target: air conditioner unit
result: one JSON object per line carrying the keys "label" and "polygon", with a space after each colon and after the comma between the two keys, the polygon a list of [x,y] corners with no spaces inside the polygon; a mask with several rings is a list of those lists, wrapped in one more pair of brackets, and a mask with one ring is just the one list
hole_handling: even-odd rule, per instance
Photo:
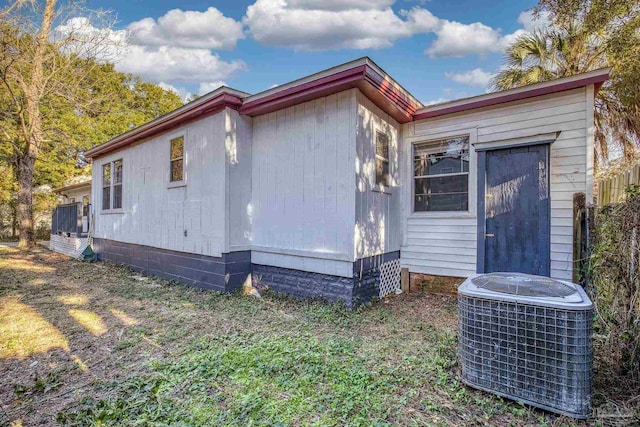
{"label": "air conditioner unit", "polygon": [[459,338],[459,354],[463,382],[470,386],[551,411],[577,418],[588,418],[591,412],[592,374],[593,357],[592,344],[592,304],[581,286],[568,282],[518,273],[489,273],[470,277],[458,288]]}

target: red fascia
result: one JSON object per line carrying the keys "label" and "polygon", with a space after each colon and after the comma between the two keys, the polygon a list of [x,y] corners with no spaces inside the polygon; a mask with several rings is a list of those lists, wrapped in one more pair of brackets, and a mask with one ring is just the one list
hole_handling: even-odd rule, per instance
{"label": "red fascia", "polygon": [[400,92],[396,87],[391,84],[370,67],[365,64],[357,67],[339,72],[328,76],[279,91],[254,101],[247,102],[240,108],[240,113],[250,116],[255,116],[271,112],[347,89],[360,86],[363,82],[369,83],[373,87],[399,110],[394,116],[403,123],[410,121],[417,108],[416,104],[411,102],[408,97]]}
{"label": "red fascia", "polygon": [[402,111],[412,117],[418,107],[416,103],[411,101],[407,96],[386,80],[372,69],[368,67],[365,73],[366,80],[379,90],[384,95],[397,105]]}
{"label": "red fascia", "polygon": [[231,94],[223,93],[210,100],[186,110],[174,116],[162,118],[151,126],[147,127],[142,126],[129,134],[125,134],[121,140],[114,141],[112,144],[108,142],[102,145],[87,151],[86,156],[89,158],[94,158],[123,147],[160,134],[184,125],[198,119],[215,114],[227,108],[239,110],[242,104],[242,99],[237,96]]}
{"label": "red fascia", "polygon": [[339,86],[348,85],[364,78],[366,66],[362,65],[351,69],[346,70],[315,80],[292,87],[244,104],[240,109],[240,113],[251,116],[259,115],[299,103],[314,97],[320,92],[324,92],[329,91]]}
{"label": "red fascia", "polygon": [[596,85],[596,93],[602,83],[609,77],[597,76],[587,78],[573,81],[560,84],[547,86],[542,88],[534,89],[511,94],[507,94],[493,98],[468,103],[441,109],[415,114],[412,120],[417,120],[436,117],[499,104],[526,99],[533,97],[574,89],[592,84]]}

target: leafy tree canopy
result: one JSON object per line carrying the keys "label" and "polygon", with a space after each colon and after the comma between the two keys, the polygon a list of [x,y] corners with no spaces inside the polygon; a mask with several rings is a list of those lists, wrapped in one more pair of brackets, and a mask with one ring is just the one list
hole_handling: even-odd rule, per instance
{"label": "leafy tree canopy", "polygon": [[[42,66],[44,79],[39,91],[40,97],[37,112],[31,111],[31,115],[37,114],[41,124],[40,138],[34,156],[32,188],[43,185],[53,188],[60,186],[73,176],[91,173],[82,153],[89,148],[175,109],[182,105],[182,101],[176,93],[164,89],[155,84],[143,81],[138,77],[118,72],[111,63],[88,57],[63,49],[53,41],[48,41],[43,54]],[[0,104],[7,107],[0,110],[0,167],[3,177],[0,182],[0,228],[9,223],[6,215],[16,215],[15,207],[18,192],[17,173],[22,160],[29,150],[24,130],[34,121],[27,113],[25,83],[33,75],[32,55],[38,42],[31,32],[19,28],[11,20],[0,20]]]}
{"label": "leafy tree canopy", "polygon": [[541,0],[535,13],[548,13],[552,23],[552,27],[519,37],[506,51],[503,67],[493,80],[494,89],[506,89],[586,72],[599,68],[611,67],[611,80],[602,87],[596,100],[595,122],[596,128],[596,157],[600,169],[608,167],[612,158],[621,157],[623,161],[629,163],[637,160],[640,143],[640,0]]}

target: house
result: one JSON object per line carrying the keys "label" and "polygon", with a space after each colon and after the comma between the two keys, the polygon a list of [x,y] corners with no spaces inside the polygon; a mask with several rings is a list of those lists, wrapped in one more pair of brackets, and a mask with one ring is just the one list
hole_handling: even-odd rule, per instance
{"label": "house", "polygon": [[609,75],[606,69],[500,92],[425,106],[368,58],[362,58],[256,94],[223,87],[86,152],[93,163],[91,202],[93,247],[101,260],[126,264],[139,271],[196,286],[227,292],[238,289],[251,278],[279,291],[298,296],[318,296],[355,305],[378,294],[382,269],[398,263],[413,276],[428,275],[464,277],[477,272],[518,271],[571,280],[573,268],[573,195],[580,192],[592,200],[594,95]]}
{"label": "house", "polygon": [[88,234],[90,222],[90,216],[91,178],[52,190],[58,197],[60,202],[52,214],[51,229],[51,234],[49,244],[50,249],[73,257],[77,259],[88,245]]}

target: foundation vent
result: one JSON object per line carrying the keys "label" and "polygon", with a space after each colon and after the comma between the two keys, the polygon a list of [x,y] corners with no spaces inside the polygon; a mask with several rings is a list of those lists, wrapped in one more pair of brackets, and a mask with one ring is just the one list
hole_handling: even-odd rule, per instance
{"label": "foundation vent", "polygon": [[380,272],[379,295],[381,299],[390,294],[395,293],[399,293],[401,288],[401,274],[400,259],[389,261],[380,265]]}

